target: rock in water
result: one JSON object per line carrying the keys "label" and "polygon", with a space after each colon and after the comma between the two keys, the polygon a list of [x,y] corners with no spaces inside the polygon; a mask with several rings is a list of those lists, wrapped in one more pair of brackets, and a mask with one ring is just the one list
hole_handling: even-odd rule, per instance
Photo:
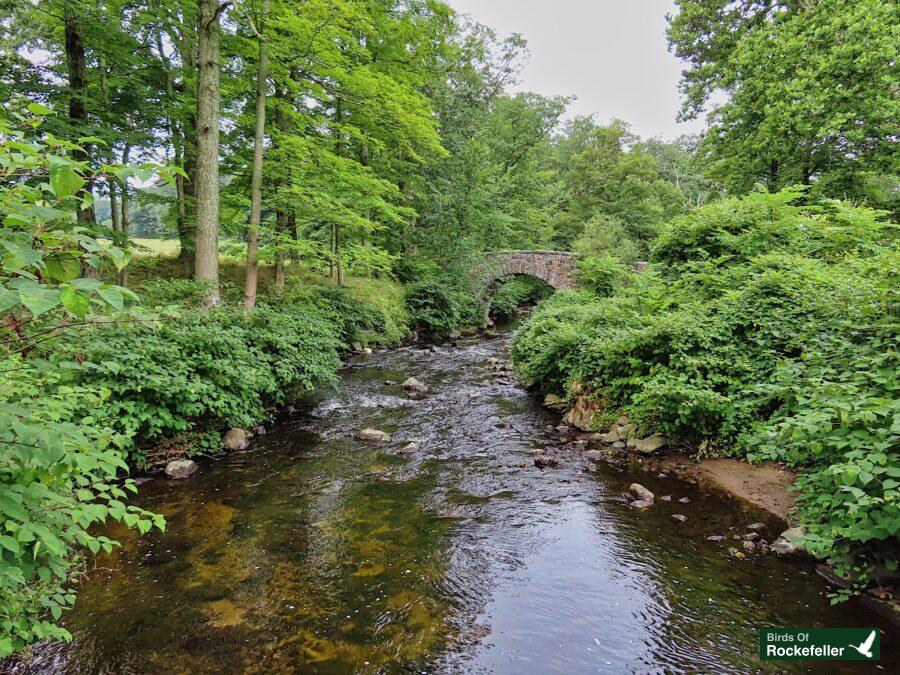
{"label": "rock in water", "polygon": [[686,515],[680,514],[672,514],[672,519],[677,521],[680,522],[685,522],[689,519]]}
{"label": "rock in water", "polygon": [[414,454],[419,451],[419,447],[418,443],[414,442],[410,442],[405,446],[399,450],[399,454],[410,455]]}
{"label": "rock in water", "polygon": [[544,399],[543,406],[554,410],[560,410],[565,408],[565,401],[559,396],[555,394],[547,394]]}
{"label": "rock in water", "polygon": [[403,389],[409,392],[415,392],[424,394],[428,391],[428,387],[415,377],[410,377],[402,383]]}
{"label": "rock in water", "polygon": [[188,477],[197,471],[199,467],[197,463],[191,460],[183,459],[170,461],[165,468],[165,474],[169,477],[175,479],[183,479]]}
{"label": "rock in water", "polygon": [[628,439],[627,444],[628,450],[645,454],[650,454],[664,447],[667,443],[667,439],[658,433],[643,439]]}
{"label": "rock in water", "polygon": [[367,442],[384,443],[390,443],[392,440],[392,434],[379,430],[370,428],[366,428],[357,432],[355,436],[359,440]]}
{"label": "rock in water", "polygon": [[636,509],[643,510],[654,506],[654,500],[648,500],[642,499],[631,502],[631,506]]}
{"label": "rock in water", "polygon": [[654,494],[648,489],[640,484],[634,483],[629,486],[629,492],[635,496],[640,500],[653,501],[655,498]]}
{"label": "rock in water", "polygon": [[225,433],[222,440],[224,447],[232,451],[243,450],[247,448],[249,444],[249,435],[245,430],[238,428],[232,428]]}
{"label": "rock in water", "polygon": [[783,532],[771,545],[771,549],[780,556],[787,557],[804,557],[808,555],[807,549],[798,543],[798,540],[806,534],[802,527],[794,527]]}

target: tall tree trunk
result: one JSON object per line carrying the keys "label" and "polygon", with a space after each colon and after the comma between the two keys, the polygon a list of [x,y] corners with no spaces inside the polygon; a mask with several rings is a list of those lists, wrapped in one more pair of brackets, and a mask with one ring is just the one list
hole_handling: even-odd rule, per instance
{"label": "tall tree trunk", "polygon": [[256,305],[258,273],[257,255],[259,246],[259,230],[261,222],[261,215],[264,139],[266,107],[267,72],[267,49],[265,37],[262,33],[269,9],[269,0],[262,0],[257,36],[259,43],[259,57],[257,77],[256,106],[256,122],[254,138],[254,148],[251,183],[251,201],[248,237],[244,308],[251,309]]}
{"label": "tall tree trunk", "polygon": [[[86,58],[81,20],[71,4],[67,3],[63,11],[65,50],[69,90],[69,117],[78,129],[78,135],[88,135]],[[93,204],[78,210],[78,220],[86,222],[97,223]],[[82,161],[90,161],[90,146],[85,144],[80,152],[75,155]],[[81,192],[82,199],[92,193],[92,181],[88,180]]]}
{"label": "tall tree trunk", "polygon": [[196,184],[196,246],[195,275],[198,280],[208,282],[210,287],[205,299],[207,305],[217,305],[220,300],[218,285],[219,281],[218,248],[219,213],[219,174],[218,170],[220,93],[219,86],[219,50],[221,31],[219,16],[227,4],[218,5],[217,0],[198,0],[199,19],[198,34],[198,82],[196,127],[197,131]]}
{"label": "tall tree trunk", "polygon": [[339,287],[343,287],[345,283],[343,264],[340,246],[341,248],[341,232],[339,224],[335,224],[335,242],[334,242],[336,253],[336,260],[337,282]]}
{"label": "tall tree trunk", "polygon": [[[121,230],[121,224],[118,200],[118,194],[117,179],[113,176],[108,177],[108,186],[112,225],[113,232],[117,232]],[[110,155],[109,162],[111,165],[114,159]]]}
{"label": "tall tree trunk", "polygon": [[[283,292],[285,284],[285,255],[283,251],[279,250],[277,255],[275,269],[275,291],[279,294]],[[282,210],[276,211],[276,238],[284,233],[286,226],[286,213]]]}
{"label": "tall tree trunk", "polygon": [[[128,238],[131,219],[131,203],[129,193],[127,177],[123,182],[122,188],[121,211],[121,215],[119,225],[120,232],[127,241]],[[128,269],[127,266],[117,272],[117,284],[121,286],[126,286],[128,278]],[[123,163],[128,163],[131,150],[131,146],[127,145],[123,153]]]}

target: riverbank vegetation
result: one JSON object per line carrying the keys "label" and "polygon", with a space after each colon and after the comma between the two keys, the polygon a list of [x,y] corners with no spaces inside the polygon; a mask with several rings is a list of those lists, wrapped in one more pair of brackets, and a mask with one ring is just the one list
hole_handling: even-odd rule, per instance
{"label": "riverbank vegetation", "polygon": [[[106,2],[9,3],[0,19],[0,45],[6,66],[0,78],[0,520],[0,657],[43,638],[67,636],[55,623],[71,602],[82,556],[115,545],[93,528],[112,517],[141,530],[165,526],[161,518],[127,505],[128,471],[178,456],[217,452],[224,428],[256,425],[302,390],[334,384],[341,354],[357,346],[389,346],[482,323],[486,302],[500,316],[547,295],[540,282],[513,280],[485,299],[480,273],[487,251],[554,248],[580,253],[579,288],[544,299],[514,345],[521,375],[537,387],[594,402],[599,422],[624,409],[647,430],[663,432],[701,454],[726,453],[802,467],[800,510],[811,550],[858,576],[875,563],[893,566],[897,558],[896,259],[897,170],[895,150],[897,9],[886,3],[711,3],[682,0],[669,25],[670,45],[685,62],[685,117],[713,107],[710,130],[698,138],[640,139],[624,121],[565,117],[568,98],[509,92],[527,53],[522,37],[501,38],[438,1],[265,0]],[[650,270],[635,277],[632,263],[650,259]],[[727,93],[727,103],[714,107],[714,93]]]}

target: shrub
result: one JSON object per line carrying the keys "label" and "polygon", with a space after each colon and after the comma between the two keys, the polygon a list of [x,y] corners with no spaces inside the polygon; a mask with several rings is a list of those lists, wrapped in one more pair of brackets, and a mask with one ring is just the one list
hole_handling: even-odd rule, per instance
{"label": "shrub", "polygon": [[627,284],[600,284],[601,296],[585,291],[560,293],[540,304],[513,342],[513,361],[526,380],[545,389],[603,399],[606,408],[624,409],[645,432],[659,431],[701,450],[777,461],[800,468],[798,506],[810,549],[829,560],[840,572],[861,579],[877,563],[896,569],[900,525],[898,431],[898,375],[896,270],[899,264],[895,228],[872,210],[834,202],[803,203],[800,190],[716,202],[674,220],[659,237],[652,268]]}
{"label": "shrub", "polygon": [[547,297],[552,293],[552,289],[545,281],[529,276],[516,276],[506,281],[499,286],[490,301],[490,309],[491,315],[501,317],[510,317],[521,307],[533,304],[539,300]]}
{"label": "shrub", "polygon": [[432,332],[448,332],[462,325],[480,324],[482,320],[477,302],[469,290],[461,288],[459,281],[443,276],[438,276],[425,279],[410,285],[407,289],[407,305],[409,309],[411,322],[417,329]]}
{"label": "shrub", "polygon": [[600,257],[589,257],[579,261],[576,271],[577,280],[580,286],[601,297],[610,296],[624,285],[629,276],[629,269],[617,258],[607,255]]}

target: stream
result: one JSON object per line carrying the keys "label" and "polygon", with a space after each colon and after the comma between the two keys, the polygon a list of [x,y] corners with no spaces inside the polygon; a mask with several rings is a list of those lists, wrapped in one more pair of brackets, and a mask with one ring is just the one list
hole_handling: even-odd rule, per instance
{"label": "stream", "polygon": [[[882,672],[899,672],[898,637],[884,622],[852,601],[832,608],[825,585],[810,566],[786,562],[769,553],[748,553],[743,561],[728,554],[732,535],[746,533],[748,523],[764,522],[763,538],[774,539],[782,524],[719,493],[633,467],[600,466],[590,471],[580,445],[564,444],[553,427],[560,421],[519,385],[488,367],[490,357],[507,359],[509,335],[435,352],[413,347],[355,357],[343,371],[341,389],[318,392],[311,408],[256,439],[247,451],[231,454],[184,481],[155,479],[142,486],[136,504],[167,516],[167,532],[139,536],[118,526],[109,530],[124,546],[91,562],[74,610],[62,619],[74,642],[39,648],[26,672],[69,673],[417,673]],[[880,665],[833,662],[759,662],[758,630],[767,626],[880,626],[883,635]],[[635,481],[674,499],[641,512],[630,507],[624,492]],[[561,466],[539,470],[531,460],[533,448],[566,448]],[[394,443],[379,447],[355,440],[352,433],[365,426],[394,432]],[[425,400],[410,401],[396,384],[413,375],[431,388]],[[397,450],[414,440],[421,448],[408,457]]]}

